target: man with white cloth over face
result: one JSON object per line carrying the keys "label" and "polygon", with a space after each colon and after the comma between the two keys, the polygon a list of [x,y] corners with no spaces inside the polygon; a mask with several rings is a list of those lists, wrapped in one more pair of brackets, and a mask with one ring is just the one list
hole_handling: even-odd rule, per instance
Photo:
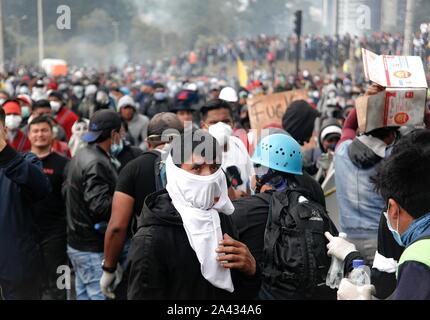
{"label": "man with white cloth over face", "polygon": [[228,196],[226,177],[221,167],[222,150],[216,140],[209,134],[201,130],[193,131],[189,130],[173,141],[171,151],[166,161],[167,189],[153,194],[147,197],[138,224],[138,230],[132,241],[129,257],[131,262],[128,293],[128,299],[154,299],[158,300],[185,299],[211,300],[226,299],[249,299],[254,297],[259,288],[259,272],[254,258],[246,245],[236,240],[236,233],[231,218],[234,208]]}

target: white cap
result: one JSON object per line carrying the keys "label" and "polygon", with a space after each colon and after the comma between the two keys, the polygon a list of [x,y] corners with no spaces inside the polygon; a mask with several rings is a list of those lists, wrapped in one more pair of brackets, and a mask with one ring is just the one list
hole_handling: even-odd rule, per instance
{"label": "white cap", "polygon": [[119,101],[117,106],[117,110],[120,111],[120,109],[124,107],[129,106],[134,107],[132,108],[136,109],[136,104],[133,99],[129,96],[123,96]]}
{"label": "white cap", "polygon": [[233,88],[229,87],[226,87],[220,91],[219,99],[224,100],[228,102],[232,102],[234,103],[239,101],[237,93]]}

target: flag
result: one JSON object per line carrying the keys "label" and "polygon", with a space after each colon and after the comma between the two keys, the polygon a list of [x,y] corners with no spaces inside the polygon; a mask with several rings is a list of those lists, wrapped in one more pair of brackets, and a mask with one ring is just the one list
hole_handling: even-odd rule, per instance
{"label": "flag", "polygon": [[237,58],[238,77],[239,78],[240,86],[242,87],[246,87],[248,83],[248,74],[246,68],[246,67],[240,58]]}

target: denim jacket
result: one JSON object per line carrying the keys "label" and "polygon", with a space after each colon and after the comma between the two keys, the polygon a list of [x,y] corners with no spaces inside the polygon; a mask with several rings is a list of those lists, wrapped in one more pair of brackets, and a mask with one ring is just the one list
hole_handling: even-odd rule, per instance
{"label": "denim jacket", "polygon": [[[340,145],[336,150],[335,165],[335,170],[336,192],[339,210],[341,230],[347,234],[349,238],[356,239],[362,239],[377,238],[379,222],[381,214],[385,207],[385,204],[382,198],[375,190],[369,178],[376,174],[376,164],[382,160],[370,149],[363,144],[357,148],[356,140],[347,140]],[[351,156],[351,146],[356,149],[354,156]],[[391,152],[387,147],[386,156]]]}

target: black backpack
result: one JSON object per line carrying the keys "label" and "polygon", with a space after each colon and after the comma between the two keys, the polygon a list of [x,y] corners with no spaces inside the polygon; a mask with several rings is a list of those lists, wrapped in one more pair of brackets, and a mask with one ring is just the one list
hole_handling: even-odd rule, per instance
{"label": "black backpack", "polygon": [[[338,231],[329,217],[325,208],[314,200],[307,190],[291,187],[284,192],[273,192],[271,200],[269,214],[264,237],[264,251],[262,271],[263,275],[262,292],[269,293],[269,299],[336,299],[336,293],[324,284],[332,260],[327,254],[326,246],[328,242],[323,233],[327,231],[334,235],[338,235]],[[300,201],[302,197],[306,198],[304,202]]]}

